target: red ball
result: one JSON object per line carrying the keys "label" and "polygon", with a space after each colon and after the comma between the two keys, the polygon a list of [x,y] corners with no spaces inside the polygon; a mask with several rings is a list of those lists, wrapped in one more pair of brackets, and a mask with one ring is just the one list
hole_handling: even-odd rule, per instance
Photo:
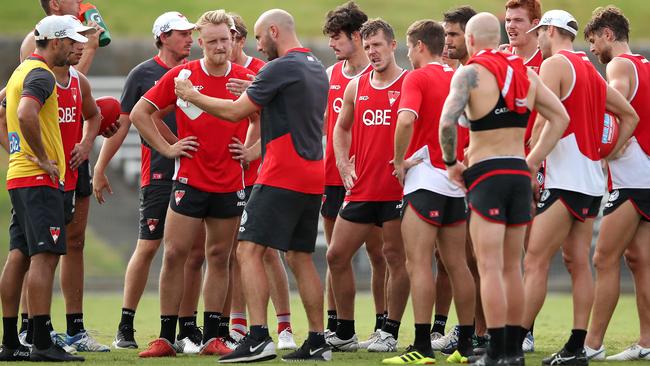
{"label": "red ball", "polygon": [[109,128],[112,125],[117,122],[120,116],[121,112],[120,102],[114,97],[110,96],[105,96],[96,99],[96,103],[99,109],[101,118],[99,133],[101,135],[105,133]]}
{"label": "red ball", "polygon": [[600,154],[601,158],[605,158],[611,153],[617,142],[619,135],[619,122],[616,116],[609,112],[605,112],[604,119],[603,131],[600,148]]}

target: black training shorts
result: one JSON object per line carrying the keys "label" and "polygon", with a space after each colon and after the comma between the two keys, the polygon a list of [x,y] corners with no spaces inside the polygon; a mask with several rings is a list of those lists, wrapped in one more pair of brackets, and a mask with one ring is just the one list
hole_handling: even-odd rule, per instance
{"label": "black training shorts", "polygon": [[325,186],[324,190],[324,194],[322,199],[321,214],[325,218],[335,220],[340,210],[344,200],[346,193],[346,189],[342,186]]}
{"label": "black training shorts", "polygon": [[244,189],[234,192],[221,193],[205,192],[182,183],[178,182],[174,182],[170,200],[170,207],[173,211],[185,216],[197,218],[207,218],[207,217],[224,219],[241,216],[246,202],[246,195]]}
{"label": "black training shorts", "polygon": [[166,184],[148,185],[140,188],[139,199],[140,203],[139,208],[139,239],[146,240],[159,240],[163,238],[164,228],[167,210],[169,206],[170,195],[172,190],[172,184]]}
{"label": "black training shorts", "polygon": [[420,219],[430,224],[437,226],[448,226],[466,222],[467,218],[467,206],[464,197],[451,197],[424,189],[419,189],[404,196],[404,201],[417,215]]}
{"label": "black training shorts", "polygon": [[555,201],[559,200],[576,219],[582,222],[589,218],[595,218],[598,214],[602,197],[603,196],[592,196],[577,192],[553,188],[543,190],[540,197],[540,200],[537,205],[536,215],[539,215],[551,206]]}
{"label": "black training shorts", "polygon": [[384,222],[386,222],[401,218],[403,205],[403,200],[397,201],[348,201],[344,202],[339,214],[343,219],[356,223],[369,224],[374,224],[381,227]]}
{"label": "black training shorts", "polygon": [[615,211],[619,206],[628,200],[630,201],[640,215],[643,221],[650,221],[650,189],[618,189],[610,192],[608,200],[603,211],[603,215],[608,215]]}
{"label": "black training shorts", "polygon": [[76,187],[75,191],[76,193],[76,197],[82,198],[91,196],[93,193],[92,181],[92,177],[90,169],[89,160],[85,160],[78,168],[78,178]]}

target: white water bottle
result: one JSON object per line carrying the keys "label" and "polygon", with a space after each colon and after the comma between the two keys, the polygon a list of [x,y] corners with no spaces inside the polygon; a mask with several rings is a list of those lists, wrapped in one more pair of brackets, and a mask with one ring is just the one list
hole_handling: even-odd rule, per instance
{"label": "white water bottle", "polygon": [[[191,103],[187,101],[177,98],[176,105],[192,120],[197,118],[201,115],[203,111],[199,108]],[[178,78],[184,80],[189,78],[191,74],[191,71],[187,69],[182,69],[178,75]]]}

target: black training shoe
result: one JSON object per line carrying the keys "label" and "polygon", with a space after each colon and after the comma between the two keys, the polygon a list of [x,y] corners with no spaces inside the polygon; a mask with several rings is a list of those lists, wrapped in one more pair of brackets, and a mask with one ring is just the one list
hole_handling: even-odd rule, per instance
{"label": "black training shoe", "polygon": [[62,348],[58,344],[52,343],[50,347],[43,350],[39,350],[35,347],[33,347],[29,358],[30,361],[38,361],[61,362],[81,362],[85,361],[84,357],[69,354]]}
{"label": "black training shoe", "polygon": [[30,351],[26,346],[21,345],[16,349],[10,349],[3,345],[2,345],[0,349],[0,361],[29,361],[30,357]]}
{"label": "black training shoe", "polygon": [[317,347],[311,347],[306,340],[301,347],[294,351],[283,356],[282,359],[284,361],[332,361],[332,352],[330,346],[325,343]]}
{"label": "black training shoe", "polygon": [[486,353],[479,358],[475,360],[472,360],[475,362],[471,362],[472,365],[477,366],[506,366],[506,362],[505,359],[493,359]]}
{"label": "black training shoe", "polygon": [[119,327],[115,338],[113,342],[112,341],[112,346],[116,349],[137,349],[138,345],[134,338],[134,334],[135,330],[133,328],[127,327],[121,326],[123,327]]}
{"label": "black training shoe", "polygon": [[263,340],[254,339],[249,333],[242,341],[235,350],[228,354],[221,357],[218,362],[223,363],[239,363],[270,360],[277,357],[274,341],[269,337]]}
{"label": "black training shoe", "polygon": [[507,366],[525,366],[525,359],[524,355],[516,355],[518,356],[514,356],[506,357],[505,361]]}
{"label": "black training shoe", "polygon": [[574,353],[568,351],[563,347],[560,351],[542,360],[542,365],[571,365],[584,366],[588,365],[588,360],[584,348],[580,348]]}

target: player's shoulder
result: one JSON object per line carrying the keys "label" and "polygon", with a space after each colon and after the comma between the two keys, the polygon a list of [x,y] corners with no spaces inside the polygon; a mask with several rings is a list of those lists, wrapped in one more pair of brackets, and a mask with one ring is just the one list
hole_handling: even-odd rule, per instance
{"label": "player's shoulder", "polygon": [[231,77],[242,78],[246,78],[247,80],[247,75],[251,74],[251,69],[245,67],[240,65],[233,62],[231,62],[231,68],[230,72],[228,76]]}

